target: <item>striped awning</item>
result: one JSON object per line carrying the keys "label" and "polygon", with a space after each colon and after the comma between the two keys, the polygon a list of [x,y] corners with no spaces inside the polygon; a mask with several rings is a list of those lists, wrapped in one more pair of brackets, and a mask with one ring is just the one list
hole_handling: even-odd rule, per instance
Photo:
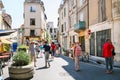
{"label": "striped awning", "polygon": [[4,36],[9,35],[14,32],[16,31],[14,30],[0,30],[0,36]]}
{"label": "striped awning", "polygon": [[12,44],[12,42],[6,39],[0,39],[0,42],[6,44]]}

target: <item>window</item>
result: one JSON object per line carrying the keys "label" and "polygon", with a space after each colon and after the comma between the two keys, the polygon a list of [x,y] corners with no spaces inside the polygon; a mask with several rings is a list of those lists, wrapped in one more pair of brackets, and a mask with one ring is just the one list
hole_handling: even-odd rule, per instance
{"label": "window", "polygon": [[56,33],[56,29],[54,29],[54,33]]}
{"label": "window", "polygon": [[61,32],[63,32],[64,31],[63,26],[62,24]]}
{"label": "window", "polygon": [[73,44],[75,41],[75,36],[73,36]]}
{"label": "window", "polygon": [[73,1],[69,0],[69,8],[71,11],[72,7],[72,2]]}
{"label": "window", "polygon": [[30,6],[30,12],[36,12],[36,10],[35,6]]}
{"label": "window", "polygon": [[80,15],[80,21],[83,21],[84,16],[82,12]]}
{"label": "window", "polygon": [[98,3],[98,21],[101,22],[105,21],[106,19],[106,5],[105,1],[107,0],[99,0]]}
{"label": "window", "polygon": [[72,0],[72,7],[74,5],[74,1],[76,0]]}
{"label": "window", "polygon": [[30,30],[30,36],[35,36],[35,30]]}
{"label": "window", "polygon": [[82,6],[83,2],[83,0],[80,0],[80,6]]}
{"label": "window", "polygon": [[54,38],[56,38],[56,35],[54,35]]}
{"label": "window", "polygon": [[66,17],[66,8],[64,8],[64,17]]}
{"label": "window", "polygon": [[93,33],[95,32],[91,33],[90,46],[90,55],[96,56],[95,55],[95,33]]}
{"label": "window", "polygon": [[70,25],[71,23],[71,28],[74,24],[74,15],[72,13],[71,18],[71,22]]}
{"label": "window", "polygon": [[64,22],[64,29],[66,32],[66,22]]}
{"label": "window", "polygon": [[63,18],[63,11],[62,13],[62,20]]}
{"label": "window", "polygon": [[70,27],[69,25],[70,29],[71,27],[71,21],[72,19],[70,15],[69,20]]}
{"label": "window", "polygon": [[35,20],[36,19],[32,18],[30,20],[30,25],[35,25]]}
{"label": "window", "polygon": [[76,15],[73,15],[74,20],[74,24],[76,24]]}
{"label": "window", "polygon": [[52,33],[52,28],[50,28],[50,33]]}

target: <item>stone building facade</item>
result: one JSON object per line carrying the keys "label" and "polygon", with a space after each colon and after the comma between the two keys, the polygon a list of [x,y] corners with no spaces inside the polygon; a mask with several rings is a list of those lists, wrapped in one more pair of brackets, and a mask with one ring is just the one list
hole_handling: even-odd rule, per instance
{"label": "stone building facade", "polygon": [[46,20],[47,18],[45,12],[44,3],[40,0],[25,0],[24,5],[24,15],[23,13],[24,19],[24,27],[23,25],[24,33],[24,41],[26,41],[28,39],[32,41],[35,40],[40,40],[45,39],[45,35],[46,31],[45,33],[46,29]]}
{"label": "stone building facade", "polygon": [[[85,53],[88,53],[88,55],[96,57],[102,58],[102,50],[103,44],[104,44],[106,39],[110,38],[111,39],[114,46],[115,46],[115,50],[116,54],[115,59],[116,61],[120,61],[120,49],[119,51],[120,45],[120,30],[119,32],[120,26],[120,0],[63,0],[64,3],[60,6],[59,11],[59,25],[58,25],[61,30],[62,28],[63,21],[68,21],[66,22],[70,25],[67,25],[68,29],[69,30],[65,30],[64,33],[61,33],[61,36],[68,32],[67,37],[67,45],[69,50],[71,44],[77,41],[78,42],[79,42],[83,45],[82,48],[84,49]],[[66,5],[66,3],[68,7],[67,9],[69,10],[66,10],[68,15],[67,18],[68,16],[67,20],[65,17],[64,20],[61,19],[63,14],[62,15],[62,11]],[[61,37],[61,40],[65,41],[63,37]],[[65,28],[64,25],[63,27]]]}
{"label": "stone building facade", "polygon": [[10,30],[11,29],[12,19],[10,15],[5,12],[3,3],[2,2],[1,0],[0,3],[0,29],[3,30]]}

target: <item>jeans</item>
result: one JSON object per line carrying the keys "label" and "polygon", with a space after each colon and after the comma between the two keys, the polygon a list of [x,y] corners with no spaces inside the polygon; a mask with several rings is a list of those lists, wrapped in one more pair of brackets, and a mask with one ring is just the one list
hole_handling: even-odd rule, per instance
{"label": "jeans", "polygon": [[106,69],[109,70],[113,70],[113,57],[108,57],[110,58],[105,58],[106,62]]}

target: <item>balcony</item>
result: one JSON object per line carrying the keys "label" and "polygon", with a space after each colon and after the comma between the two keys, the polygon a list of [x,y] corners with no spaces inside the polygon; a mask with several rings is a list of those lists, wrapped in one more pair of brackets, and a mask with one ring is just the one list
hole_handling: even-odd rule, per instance
{"label": "balcony", "polygon": [[80,21],[74,25],[74,30],[75,32],[79,32],[80,30],[84,30],[86,28],[85,25],[85,21]]}
{"label": "balcony", "polygon": [[41,2],[41,0],[25,0],[25,2]]}

